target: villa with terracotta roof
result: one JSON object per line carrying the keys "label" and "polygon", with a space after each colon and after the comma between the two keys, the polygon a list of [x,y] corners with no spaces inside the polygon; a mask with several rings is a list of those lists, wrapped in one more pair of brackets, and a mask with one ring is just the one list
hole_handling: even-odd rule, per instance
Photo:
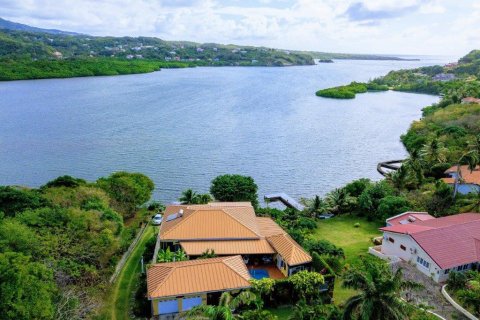
{"label": "villa with terracotta roof", "polygon": [[[264,277],[277,278],[284,278],[302,270],[309,269],[312,257],[276,223],[270,217],[257,217],[253,208],[249,202],[213,203],[203,205],[175,205],[167,206],[159,232],[158,239],[161,248],[169,248],[173,251],[182,249],[190,260],[185,262],[162,263],[151,266],[147,272],[148,296],[152,303],[153,316],[158,316],[183,312],[203,303],[215,304],[222,292],[242,289],[248,287],[251,279],[259,279]],[[196,259],[206,252],[213,251],[218,258],[208,259]],[[172,281],[174,275],[179,279]]]}
{"label": "villa with terracotta roof", "polygon": [[407,212],[387,219],[387,226],[379,229],[383,232],[383,241],[381,247],[381,253],[386,257],[397,257],[405,261],[415,264],[417,269],[438,282],[443,282],[447,280],[450,271],[462,272],[474,268],[480,268],[480,213],[466,213],[436,218],[425,212]]}
{"label": "villa with terracotta roof", "polygon": [[444,172],[448,177],[441,179],[446,183],[450,185],[455,186],[455,182],[457,182],[457,192],[461,194],[467,194],[473,192],[480,192],[480,166],[477,166],[473,171],[468,168],[468,165],[461,165],[459,171],[457,166],[455,165]]}

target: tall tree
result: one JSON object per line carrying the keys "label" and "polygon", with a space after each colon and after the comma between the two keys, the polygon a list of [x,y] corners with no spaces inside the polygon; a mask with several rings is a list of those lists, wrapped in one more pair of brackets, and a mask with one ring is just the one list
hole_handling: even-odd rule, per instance
{"label": "tall tree", "polygon": [[106,191],[114,201],[112,204],[118,211],[123,213],[127,217],[133,216],[137,208],[137,207],[143,204],[149,200],[154,189],[154,184],[152,180],[146,176],[140,173],[117,172],[105,178],[101,178],[97,180],[97,185]]}
{"label": "tall tree", "polygon": [[404,290],[420,288],[419,284],[409,281],[403,280],[402,270],[400,269],[393,273],[386,262],[372,259],[362,259],[362,264],[357,268],[349,269],[344,275],[343,287],[357,290],[359,293],[351,297],[345,304],[343,316],[343,320],[358,319],[383,320],[392,320],[407,319],[413,307],[405,301],[401,299],[401,294]]}
{"label": "tall tree", "polygon": [[247,176],[226,174],[217,177],[211,182],[210,192],[216,200],[229,202],[242,201],[246,201],[251,202],[254,207],[258,207],[258,197],[257,192],[258,188],[253,178]]}

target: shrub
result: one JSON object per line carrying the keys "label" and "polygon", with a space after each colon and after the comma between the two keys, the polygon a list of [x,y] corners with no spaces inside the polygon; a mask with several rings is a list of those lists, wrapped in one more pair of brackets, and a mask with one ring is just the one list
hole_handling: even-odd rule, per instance
{"label": "shrub", "polygon": [[359,228],[360,226],[360,222],[359,224],[358,222],[354,224],[354,228]]}

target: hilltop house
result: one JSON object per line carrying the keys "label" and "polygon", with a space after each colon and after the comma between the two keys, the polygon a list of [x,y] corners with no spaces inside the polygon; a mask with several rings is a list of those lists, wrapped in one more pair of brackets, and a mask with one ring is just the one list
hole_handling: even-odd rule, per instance
{"label": "hilltop house", "polygon": [[[441,179],[446,183],[454,187],[457,181],[457,192],[461,194],[467,194],[473,192],[480,192],[480,166],[477,166],[472,172],[468,167],[468,165],[461,165],[459,171],[457,166],[454,166],[446,170],[445,173],[448,177]],[[457,177],[457,170],[459,174]]]}
{"label": "hilltop house", "polygon": [[466,213],[438,218],[432,217],[427,213],[413,212],[406,212],[386,220],[387,226],[379,229],[383,232],[383,240],[380,250],[383,257],[397,257],[405,261],[415,264],[417,269],[437,282],[443,282],[447,280],[450,271],[457,271],[461,272],[480,267],[480,213]]}
{"label": "hilltop house", "polygon": [[472,97],[465,97],[467,98],[463,98],[461,101],[462,104],[480,104],[480,99]]}
{"label": "hilltop house", "polygon": [[[277,224],[270,217],[257,217],[251,204],[247,202],[236,202],[234,203],[211,203],[204,205],[175,205],[167,206],[160,229],[158,239],[161,248],[175,250],[182,249],[191,261],[155,264],[147,271],[148,297],[152,304],[153,316],[159,316],[182,312],[202,303],[215,304],[221,292],[249,287],[249,282],[252,278],[259,279],[266,277],[275,278],[284,278],[302,270],[309,269],[312,257]],[[195,260],[208,251],[213,250],[218,258]],[[170,276],[166,276],[167,271],[173,275],[178,274],[179,281],[172,281]],[[168,286],[170,291],[161,289]]]}

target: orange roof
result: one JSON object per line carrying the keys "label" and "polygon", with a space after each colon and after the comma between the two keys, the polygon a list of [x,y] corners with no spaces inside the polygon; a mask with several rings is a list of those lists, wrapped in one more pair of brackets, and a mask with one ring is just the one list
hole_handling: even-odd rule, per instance
{"label": "orange roof", "polygon": [[147,271],[147,290],[149,299],[162,297],[166,297],[198,293],[223,291],[246,288],[250,287],[250,280],[252,279],[240,255],[220,258],[202,259],[167,263],[153,264]]}
{"label": "orange roof", "polygon": [[241,240],[219,241],[183,241],[179,243],[187,255],[200,255],[206,251],[206,249],[214,250],[215,254],[220,255],[256,254],[272,254],[275,252],[266,239],[259,239],[257,240]]}
{"label": "orange roof", "polygon": [[[224,239],[259,239],[260,235],[254,210],[250,204],[242,203],[214,203],[205,205],[168,206],[165,211],[164,220],[160,229],[160,238],[163,240],[201,240]],[[180,212],[183,209],[183,215],[174,219],[168,220]]]}
{"label": "orange roof", "polygon": [[293,266],[305,263],[311,262],[312,260],[311,256],[286,233],[268,237],[267,240],[278,253],[285,261],[288,265]]}
{"label": "orange roof", "polygon": [[[472,172],[468,167],[468,165],[461,165],[460,168],[460,175],[461,179],[460,183],[475,184],[480,185],[480,166],[477,166]],[[457,172],[457,166],[452,166],[452,167],[445,171],[445,173],[453,173]],[[453,178],[445,178],[442,180],[446,183],[454,183],[455,179]]]}
{"label": "orange roof", "polygon": [[285,232],[278,224],[269,217],[257,217],[256,219],[260,232],[264,237],[268,237],[273,235],[284,234]]}
{"label": "orange roof", "polygon": [[[200,255],[208,249],[212,249],[218,254],[264,254],[278,252],[288,265],[296,265],[311,262],[311,257],[274,221],[268,217],[256,217],[253,207],[248,203],[210,203],[206,205],[199,205],[167,206],[159,235],[161,240],[179,240],[182,246],[188,255]],[[169,221],[169,217],[174,217],[183,209],[182,215]]]}

